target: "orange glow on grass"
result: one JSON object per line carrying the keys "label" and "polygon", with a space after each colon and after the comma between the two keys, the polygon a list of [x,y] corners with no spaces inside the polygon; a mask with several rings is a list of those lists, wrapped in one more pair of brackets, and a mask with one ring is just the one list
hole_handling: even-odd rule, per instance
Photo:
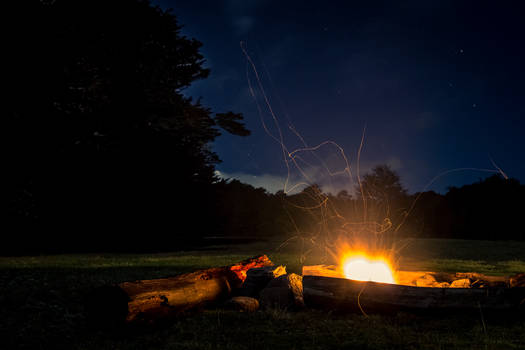
{"label": "orange glow on grass", "polygon": [[347,254],[342,260],[342,269],[345,277],[349,279],[361,281],[370,281],[394,284],[395,282],[393,270],[387,259],[383,258],[369,258],[363,254]]}

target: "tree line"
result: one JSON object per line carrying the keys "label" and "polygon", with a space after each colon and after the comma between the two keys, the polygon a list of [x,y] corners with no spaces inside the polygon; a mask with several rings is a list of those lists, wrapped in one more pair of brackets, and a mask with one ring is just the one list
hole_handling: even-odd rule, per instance
{"label": "tree line", "polygon": [[345,189],[336,194],[324,193],[318,185],[309,186],[299,193],[286,195],[281,191],[274,195],[235,180],[221,182],[220,186],[224,187],[221,197],[223,202],[218,209],[225,218],[235,218],[230,221],[225,220],[225,232],[242,232],[263,237],[269,235],[312,237],[345,235],[357,230],[366,230],[365,234],[372,234],[381,232],[385,234],[395,234],[399,237],[430,238],[448,238],[490,240],[525,240],[525,228],[521,223],[521,215],[524,211],[525,186],[515,179],[506,179],[499,175],[494,175],[470,184],[459,187],[450,187],[444,195],[431,191],[409,194],[401,184],[399,176],[386,165],[379,165],[363,176],[361,186],[357,185],[352,194]]}
{"label": "tree line", "polygon": [[[215,174],[215,167],[220,161],[210,144],[224,132],[244,137],[251,133],[244,127],[242,114],[230,111],[214,111],[184,94],[184,89],[209,75],[199,41],[181,35],[181,26],[173,13],[154,6],[147,0],[68,0],[42,1],[8,1],[4,9],[10,20],[10,31],[3,43],[6,71],[3,77],[5,92],[3,139],[5,144],[3,194],[6,210],[2,225],[3,239],[0,250],[4,254],[87,251],[132,251],[177,250],[195,242],[198,237],[225,235],[260,237],[298,235],[307,237],[351,228],[355,222],[371,222],[377,229],[393,230],[425,237],[458,237],[492,239],[525,239],[519,217],[522,211],[523,186],[516,181],[493,177],[472,185],[450,189],[445,196],[431,192],[410,195],[400,186],[399,179],[388,167],[380,166],[363,178],[365,186],[352,193],[325,194],[319,186],[313,185],[296,194],[270,193],[235,180],[219,180]],[[415,196],[420,196],[409,216],[406,212]]]}

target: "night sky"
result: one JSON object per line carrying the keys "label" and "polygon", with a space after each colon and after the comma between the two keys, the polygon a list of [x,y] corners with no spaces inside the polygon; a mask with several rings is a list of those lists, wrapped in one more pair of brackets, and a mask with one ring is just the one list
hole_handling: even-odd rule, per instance
{"label": "night sky", "polygon": [[[212,146],[223,161],[217,168],[226,177],[232,177],[273,191],[282,188],[287,172],[280,146],[264,130],[260,117],[268,124],[271,135],[277,133],[260,93],[256,92],[256,101],[250,94],[248,81],[257,86],[254,73],[240,47],[242,40],[254,63],[283,132],[284,141],[289,151],[301,146],[301,141],[288,126],[292,126],[310,147],[328,140],[334,141],[344,149],[350,163],[352,174],[356,174],[357,153],[364,127],[366,131],[360,164],[362,174],[378,163],[387,163],[400,174],[403,184],[412,192],[421,191],[437,175],[450,169],[463,168],[494,169],[491,159],[509,176],[525,182],[525,10],[521,1],[384,1],[179,1],[157,1],[162,8],[172,8],[184,28],[182,33],[203,42],[202,52],[211,71],[210,77],[195,84],[184,92],[188,95],[202,98],[201,102],[216,112],[231,111],[243,113],[252,135],[246,138],[224,135]],[[310,183],[317,182],[330,192],[354,187],[344,176],[330,175],[346,167],[335,146],[325,145],[316,154],[304,154],[301,166]],[[441,177],[427,188],[444,193],[448,186],[472,183],[492,173],[467,170],[454,172]],[[304,181],[304,176],[292,166],[289,185]]]}

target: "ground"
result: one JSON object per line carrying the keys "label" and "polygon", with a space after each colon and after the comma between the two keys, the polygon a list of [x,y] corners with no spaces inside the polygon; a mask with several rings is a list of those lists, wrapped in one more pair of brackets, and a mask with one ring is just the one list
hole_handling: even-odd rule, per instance
{"label": "ground", "polygon": [[[294,313],[278,310],[243,313],[214,309],[187,315],[172,323],[151,329],[126,329],[109,332],[92,330],[86,326],[83,310],[83,298],[92,288],[109,283],[169,276],[211,266],[225,265],[265,252],[275,263],[286,265],[289,271],[300,272],[300,253],[292,248],[276,249],[276,241],[238,245],[212,246],[202,250],[157,254],[88,254],[0,258],[0,342],[4,344],[1,348],[135,349],[156,348],[197,349],[312,349],[349,348],[390,349],[525,349],[525,318],[511,319],[494,318],[488,315],[452,316],[429,316],[402,314],[385,316],[356,314],[340,315],[312,310]],[[525,242],[501,242],[446,240],[414,240],[402,254],[399,263],[402,268],[411,269],[456,272],[477,272],[502,275],[525,272]],[[319,263],[323,255],[308,254],[306,263]]]}

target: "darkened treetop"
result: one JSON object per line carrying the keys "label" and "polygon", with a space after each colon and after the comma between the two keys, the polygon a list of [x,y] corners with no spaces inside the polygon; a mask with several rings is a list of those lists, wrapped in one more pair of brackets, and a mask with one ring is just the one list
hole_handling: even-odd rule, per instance
{"label": "darkened treetop", "polygon": [[201,42],[182,35],[175,15],[152,5],[147,1],[119,1],[81,0],[77,1],[50,1],[10,2],[8,13],[11,25],[4,47],[7,71],[3,81],[7,91],[4,109],[4,138],[9,148],[7,157],[9,214],[14,223],[39,225],[56,230],[75,224],[85,229],[89,227],[144,224],[149,227],[176,220],[180,217],[189,222],[206,213],[206,201],[204,194],[215,179],[214,167],[219,161],[210,144],[223,132],[246,136],[249,132],[242,123],[242,115],[231,112],[217,113],[181,93],[193,82],[207,77],[210,71],[203,67],[205,60],[200,52]]}
{"label": "darkened treetop", "polygon": [[[193,82],[207,77],[210,71],[202,67],[205,61],[199,50],[202,43],[180,35],[180,27],[174,15],[152,6],[146,1],[65,1],[43,2],[35,1],[11,12],[15,19],[7,47],[9,73],[7,79],[9,136],[16,142],[27,145],[40,145],[27,156],[49,156],[56,150],[74,157],[80,153],[101,152],[138,155],[147,153],[150,158],[151,147],[155,148],[154,153],[174,154],[170,146],[158,144],[166,141],[182,151],[187,148],[186,156],[195,158],[187,161],[199,163],[204,167],[217,162],[218,158],[206,146],[220,134],[219,126],[234,134],[248,135],[241,123],[242,116],[230,113],[212,115],[212,111],[180,93]],[[206,170],[207,179],[213,175]]]}

